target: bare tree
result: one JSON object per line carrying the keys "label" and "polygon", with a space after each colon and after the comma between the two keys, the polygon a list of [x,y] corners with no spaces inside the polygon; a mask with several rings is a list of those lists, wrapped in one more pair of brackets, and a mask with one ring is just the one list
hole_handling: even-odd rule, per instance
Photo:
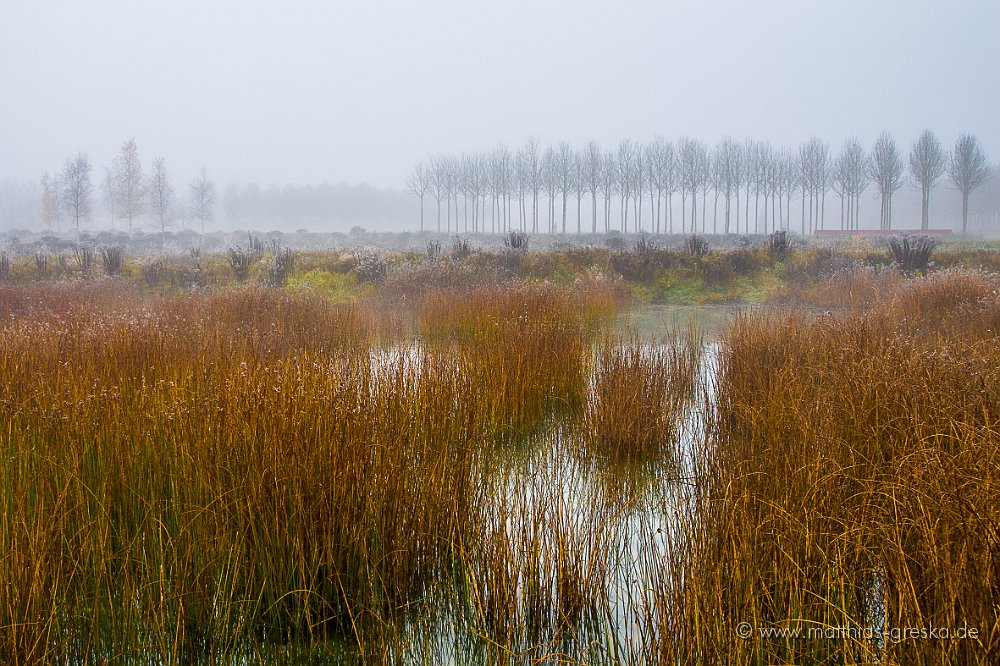
{"label": "bare tree", "polygon": [[213,181],[209,179],[206,167],[202,167],[200,173],[189,185],[191,201],[191,213],[200,220],[202,236],[202,246],[204,245],[205,233],[205,222],[213,218],[213,211],[216,198],[216,189]]}
{"label": "bare tree", "polygon": [[591,195],[592,203],[592,233],[597,234],[597,197],[600,191],[602,167],[602,153],[599,144],[595,141],[591,141],[585,146],[583,156],[583,181],[587,192]]}
{"label": "bare tree", "polygon": [[55,225],[58,231],[58,224],[61,217],[59,190],[59,184],[57,179],[52,177],[46,172],[41,179],[41,202],[40,215],[42,220],[45,224],[48,232],[51,233]]}
{"label": "bare tree", "polygon": [[670,218],[670,229],[672,233],[672,218],[670,207],[672,193],[676,188],[676,176],[677,168],[675,151],[672,143],[660,137],[656,137],[649,146],[647,152],[647,160],[649,164],[649,176],[651,183],[651,191],[655,191],[656,201],[655,223],[654,230],[656,234],[661,232],[661,220],[663,220],[663,231],[666,232],[668,227],[663,212],[663,205],[666,204],[666,217]]}
{"label": "bare tree", "polygon": [[769,219],[773,227],[774,206],[778,188],[778,156],[776,151],[769,142],[762,142],[761,147],[759,174],[761,190],[763,194],[763,234],[769,233]]}
{"label": "bare tree", "polygon": [[871,170],[871,177],[879,190],[881,199],[880,220],[880,229],[890,231],[892,223],[892,198],[894,194],[903,184],[904,165],[894,140],[888,132],[884,132],[879,135],[873,148],[869,166]]}
{"label": "bare tree", "polygon": [[632,164],[632,173],[631,177],[633,184],[632,190],[633,194],[633,214],[635,222],[634,229],[636,233],[642,232],[642,200],[644,195],[649,188],[648,169],[646,165],[647,152],[642,144],[636,144]]}
{"label": "bare tree", "polygon": [[561,142],[557,145],[556,152],[556,166],[558,177],[558,190],[561,196],[562,207],[561,210],[561,233],[566,234],[566,229],[568,197],[573,188],[572,182],[574,155],[572,148],[567,142]]}
{"label": "bare tree", "polygon": [[425,197],[431,190],[433,182],[433,175],[431,169],[426,166],[423,162],[417,162],[407,180],[406,184],[408,191],[418,197],[420,208],[420,232],[423,233],[424,229],[424,201]]}
{"label": "bare tree", "polygon": [[[778,181],[777,192],[779,207],[779,220],[780,228],[786,231],[790,230],[791,219],[790,212],[791,202],[797,186],[797,180],[799,169],[796,155],[790,150],[783,148],[777,156],[778,164]],[[784,203],[784,210],[781,209],[782,199]]]}
{"label": "bare tree", "polygon": [[161,254],[164,248],[166,228],[173,213],[174,207],[173,201],[174,193],[170,178],[165,165],[165,160],[162,156],[153,160],[152,171],[149,177],[148,188],[150,200],[150,210],[155,217],[159,225],[161,233]]}
{"label": "bare tree", "polygon": [[[479,155],[469,155],[462,158],[461,171],[461,187],[466,207],[471,199],[472,205],[472,220],[474,232],[478,230],[478,214],[482,180],[479,173],[481,166],[481,159]],[[466,209],[465,231],[468,232],[468,213]]]}
{"label": "bare tree", "polygon": [[720,194],[725,200],[723,228],[725,234],[730,234],[731,216],[731,202],[734,194],[738,195],[740,180],[740,146],[733,140],[728,138],[723,140],[716,146],[713,160],[712,160],[717,199]]}
{"label": "bare tree", "polygon": [[92,204],[93,188],[90,175],[92,167],[85,153],[79,153],[77,157],[68,160],[63,170],[61,180],[61,197],[63,208],[67,211],[75,226],[76,238],[79,243],[80,237],[80,224],[82,220],[88,219],[92,211]]}
{"label": "bare tree", "polygon": [[491,191],[491,180],[489,164],[490,164],[488,154],[481,153],[476,155],[476,167],[475,174],[476,182],[475,187],[480,201],[479,214],[479,231],[485,232],[486,211],[487,201],[489,199]]}
{"label": "bare tree", "polygon": [[945,153],[936,137],[930,130],[925,130],[914,143],[909,156],[909,170],[915,184],[921,191],[921,229],[926,231],[929,227],[929,205],[930,193],[937,181],[944,173],[947,160]]}
{"label": "bare tree", "polygon": [[758,168],[757,162],[759,157],[758,141],[751,138],[746,138],[743,144],[741,164],[742,164],[742,176],[741,181],[744,194],[744,225],[745,233],[749,234],[750,230],[749,221],[749,206],[751,193],[754,189],[755,181],[755,174]]}
{"label": "bare tree", "polygon": [[542,159],[542,166],[543,182],[545,190],[547,202],[547,233],[553,233],[555,229],[555,216],[556,200],[559,189],[560,182],[559,165],[559,159],[555,150],[551,146],[546,149]]}
{"label": "bare tree", "polygon": [[572,185],[576,200],[577,226],[577,234],[582,234],[582,198],[589,190],[585,172],[585,163],[583,154],[574,152],[573,159]]}
{"label": "bare tree", "polygon": [[678,142],[679,173],[682,198],[682,233],[686,233],[684,213],[686,195],[690,193],[691,201],[691,233],[697,232],[697,194],[703,183],[708,177],[708,154],[707,149],[701,141],[685,137]]}
{"label": "bare tree", "polygon": [[144,212],[145,198],[143,174],[136,144],[134,138],[124,143],[114,161],[113,168],[114,199],[117,210],[121,217],[128,220],[130,239],[133,235],[133,220]]}
{"label": "bare tree", "polygon": [[[825,196],[831,186],[831,165],[828,145],[817,138],[813,137],[799,149],[800,186],[804,197],[808,197],[808,233],[816,229],[824,228]],[[806,201],[803,200],[803,234],[806,234],[806,225],[805,212]]]}
{"label": "bare tree", "polygon": [[431,159],[427,170],[429,174],[429,191],[435,200],[437,208],[437,230],[439,234],[442,230],[441,225],[441,203],[443,198],[447,202],[446,198],[448,185],[448,162],[446,157],[442,155],[435,155]]}
{"label": "bare tree", "polygon": [[985,152],[974,135],[968,134],[963,134],[958,139],[954,148],[951,153],[947,168],[949,177],[962,195],[962,232],[967,233],[969,200],[970,194],[990,178],[992,170],[988,163]]}
{"label": "bare tree", "polygon": [[530,169],[530,158],[524,148],[514,156],[513,173],[513,190],[517,200],[520,225],[520,229],[523,233],[526,227],[527,213],[525,206],[527,197],[530,192],[530,182],[531,178]]}
{"label": "bare tree", "polygon": [[621,232],[628,233],[628,215],[629,207],[636,184],[634,179],[635,145],[627,139],[620,142],[617,155],[616,170],[616,178],[621,207]]}
{"label": "bare tree", "polygon": [[525,144],[524,151],[527,181],[527,189],[531,196],[531,215],[533,232],[538,232],[538,209],[540,196],[544,186],[544,177],[541,156],[539,150],[539,140],[531,136]]}
{"label": "bare tree", "polygon": [[[446,232],[451,234],[452,222],[452,205],[456,200],[458,192],[458,162],[453,156],[442,156],[437,162],[437,166],[435,170],[435,179],[440,187],[446,210]],[[457,202],[455,209],[457,218]]]}
{"label": "bare tree", "polygon": [[493,185],[495,196],[498,200],[498,210],[501,214],[501,232],[506,233],[509,229],[511,188],[513,179],[513,159],[509,148],[505,145],[500,145],[494,150],[493,155],[492,167]]}
{"label": "bare tree", "polygon": [[858,229],[860,198],[870,183],[870,170],[864,149],[857,140],[852,138],[846,141],[834,165],[833,172],[833,179],[836,187],[842,198],[842,228],[851,229]]}
{"label": "bare tree", "polygon": [[605,232],[610,231],[610,218],[613,198],[617,193],[619,188],[618,177],[617,157],[611,152],[606,152],[602,160],[601,183],[601,191],[604,198],[604,222]]}

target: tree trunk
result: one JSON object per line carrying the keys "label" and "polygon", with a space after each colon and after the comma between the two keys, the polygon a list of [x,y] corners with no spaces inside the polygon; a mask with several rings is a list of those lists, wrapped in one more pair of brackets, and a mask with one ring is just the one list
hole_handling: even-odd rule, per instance
{"label": "tree trunk", "polygon": [[963,234],[967,233],[968,220],[969,196],[969,190],[964,190],[962,193],[962,232]]}

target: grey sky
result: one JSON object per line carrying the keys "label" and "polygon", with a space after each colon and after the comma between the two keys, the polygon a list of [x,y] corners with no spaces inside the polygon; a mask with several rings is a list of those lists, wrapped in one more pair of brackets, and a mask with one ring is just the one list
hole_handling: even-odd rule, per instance
{"label": "grey sky", "polygon": [[359,2],[216,0],[0,0],[0,177],[37,178],[44,170],[58,170],[69,155],[84,149],[97,166],[108,165],[123,140],[135,136],[145,165],[163,154],[176,178],[186,182],[203,163],[218,180],[309,183],[348,181],[400,187],[413,162],[431,153],[483,149],[502,141],[516,147],[532,134],[547,142],[563,139],[579,145],[594,137],[610,146],[622,138],[692,135],[710,142],[725,135],[767,138],[779,144],[796,144],[815,134],[831,142],[836,152],[844,138],[856,134],[867,147],[881,129],[891,130],[905,149],[923,128],[932,128],[947,146],[964,130],[978,134],[994,161],[1000,158],[1000,38],[1000,4],[996,0],[738,1],[528,1],[481,2],[450,0]]}

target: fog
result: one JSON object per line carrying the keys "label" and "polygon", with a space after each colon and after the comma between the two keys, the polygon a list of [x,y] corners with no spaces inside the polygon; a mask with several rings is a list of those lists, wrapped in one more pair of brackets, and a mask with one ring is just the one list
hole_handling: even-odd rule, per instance
{"label": "fog", "polygon": [[[976,135],[993,162],[1000,154],[996,83],[1000,78],[1000,4],[989,0],[947,2],[850,0],[835,3],[710,1],[527,2],[481,3],[434,0],[423,2],[236,1],[4,0],[0,13],[0,179],[19,197],[46,172],[56,173],[81,150],[93,162],[95,187],[127,138],[135,138],[144,168],[163,155],[180,199],[203,165],[219,190],[218,226],[226,188],[346,185],[390,190],[372,225],[416,229],[416,200],[408,218],[399,199],[413,164],[434,154],[483,151],[504,143],[516,149],[532,136],[545,145],[565,141],[579,148],[592,139],[611,149],[622,139],[693,136],[711,145],[723,137],[753,137],[794,149],[813,135],[825,140],[835,155],[845,138],[856,137],[867,149],[881,131],[891,131],[904,155],[921,131],[930,127],[948,149],[962,132]],[[31,226],[38,223],[10,213],[0,224]],[[279,213],[272,215],[274,225],[300,225]]]}

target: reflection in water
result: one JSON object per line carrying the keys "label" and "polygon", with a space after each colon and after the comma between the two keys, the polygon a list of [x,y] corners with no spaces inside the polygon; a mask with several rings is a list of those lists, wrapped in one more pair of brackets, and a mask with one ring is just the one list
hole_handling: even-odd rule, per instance
{"label": "reflection in water", "polygon": [[705,344],[693,398],[679,415],[673,456],[628,462],[597,457],[580,442],[580,428],[570,419],[563,420],[512,452],[508,447],[486,450],[481,463],[480,520],[461,551],[453,585],[441,589],[422,615],[413,617],[400,633],[408,638],[395,644],[391,660],[409,663],[474,663],[482,660],[507,663],[558,663],[562,658],[590,663],[646,663],[655,657],[658,605],[670,598],[667,581],[679,579],[671,569],[683,547],[684,535],[689,533],[697,489],[695,482],[700,452],[704,450],[718,358],[718,344]]}
{"label": "reflection in water", "polygon": [[757,306],[743,304],[723,305],[677,305],[646,305],[635,307],[623,316],[622,323],[628,329],[634,329],[643,337],[663,338],[676,330],[685,331],[692,327],[696,328],[709,340],[718,340],[734,315]]}

